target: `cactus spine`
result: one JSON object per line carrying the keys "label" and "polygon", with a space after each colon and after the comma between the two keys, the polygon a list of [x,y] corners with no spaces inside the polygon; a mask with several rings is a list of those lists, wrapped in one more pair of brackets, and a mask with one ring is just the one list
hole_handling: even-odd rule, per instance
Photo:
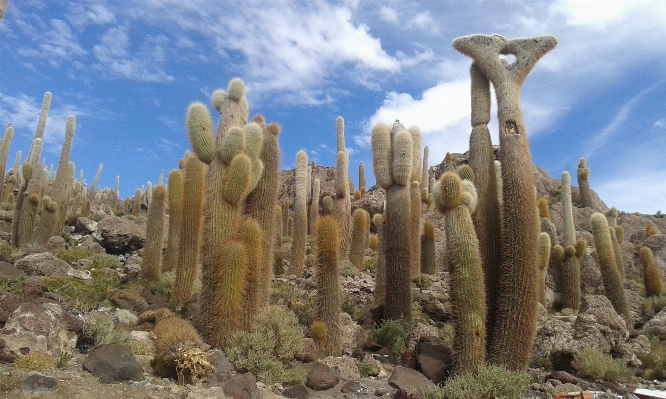
{"label": "cactus spine", "polygon": [[386,237],[385,239],[384,218],[382,214],[375,214],[373,217],[373,223],[376,227],[377,233],[377,250],[376,248],[377,264],[375,270],[375,284],[373,292],[374,296],[374,305],[383,305],[385,301],[386,291],[386,269],[385,246]]}
{"label": "cactus spine", "polygon": [[421,196],[422,162],[421,158],[422,144],[421,132],[418,128],[413,126],[408,129],[412,137],[412,149],[413,153],[412,158],[412,164],[410,181],[411,185],[410,188],[411,202],[410,200],[411,232],[410,236],[412,252],[411,259],[411,269],[412,277],[416,276],[420,273],[421,265],[421,249],[420,245],[421,219]]}
{"label": "cactus spine", "polygon": [[586,167],[586,158],[580,158],[579,164],[577,170],[577,174],[581,203],[583,207],[588,207],[593,208],[593,204],[591,191],[588,178],[589,178],[590,169]]}
{"label": "cactus spine", "polygon": [[290,273],[299,277],[303,275],[305,266],[305,253],[307,241],[307,205],[306,200],[307,159],[307,154],[302,149],[297,153],[296,160],[296,182],[295,191],[293,232],[292,249],[291,268]]}
{"label": "cactus spine", "polygon": [[281,154],[278,138],[281,131],[280,125],[276,123],[268,124],[260,123],[264,137],[260,157],[264,166],[263,173],[256,187],[248,197],[246,213],[258,222],[262,232],[261,258],[260,277],[258,281],[258,302],[260,306],[269,305],[270,288],[273,272],[273,257],[276,242],[275,205],[278,199],[279,169]]}
{"label": "cactus spine", "polygon": [[176,269],[179,262],[179,243],[181,232],[183,205],[184,188],[183,175],[179,169],[174,169],[169,172],[168,179],[168,205],[169,213],[168,236],[166,249],[164,254],[162,270],[164,272]]}
{"label": "cactus spine", "polygon": [[561,308],[569,308],[575,311],[579,311],[581,294],[580,291],[580,263],[579,258],[575,256],[575,250],[572,250],[576,242],[572,207],[571,188],[571,180],[568,171],[563,171],[561,179],[562,206],[563,228],[563,247],[565,250],[565,257],[562,272],[560,289],[562,293],[561,298]]}
{"label": "cactus spine", "polygon": [[434,190],[434,195],[437,209],[445,215],[446,237],[446,246],[451,264],[451,287],[452,301],[455,305],[454,317],[455,337],[455,357],[454,370],[456,374],[478,371],[479,366],[485,364],[486,347],[486,305],[483,272],[479,248],[471,217],[477,205],[477,194],[473,184],[466,179],[464,184],[456,173],[446,172],[440,179]]}
{"label": "cactus spine", "polygon": [[345,145],[344,128],[344,119],[341,117],[336,117],[337,146],[336,167],[336,175],[335,184],[336,192],[334,204],[334,216],[338,223],[341,235],[340,242],[340,255],[342,259],[347,258],[351,237],[351,197],[349,191],[349,181],[348,164],[349,160]]}
{"label": "cactus spine", "polygon": [[[474,59],[479,69],[494,85],[497,98],[500,138],[504,205],[502,209],[501,238],[501,259],[499,271],[500,289],[497,302],[497,314],[494,320],[492,339],[490,346],[490,361],[513,370],[524,370],[528,365],[536,334],[538,299],[537,295],[538,265],[538,213],[534,192],[535,180],[532,161],[520,104],[520,87],[537,61],[557,44],[557,38],[550,36],[510,40],[498,35],[488,36],[474,35],[456,39],[453,43],[454,48]],[[499,58],[499,53],[515,53],[516,62],[510,65]]]}
{"label": "cactus spine", "polygon": [[214,270],[215,278],[219,283],[216,290],[212,294],[211,315],[209,319],[210,327],[210,344],[220,348],[228,336],[242,328],[242,319],[244,292],[246,288],[246,277],[248,264],[247,251],[243,241],[236,239],[229,239],[220,247],[219,264]]}
{"label": "cactus spine", "polygon": [[330,216],[323,216],[316,225],[317,265],[317,319],[325,323],[327,332],[327,338],[323,346],[320,350],[320,354],[324,356],[340,356],[342,352],[341,328],[339,320],[340,308],[340,296],[338,263],[339,259],[339,230],[336,220]]}
{"label": "cactus spine", "polygon": [[424,224],[422,237],[421,260],[421,272],[427,274],[435,274],[436,270],[435,236],[433,222],[427,219]]}
{"label": "cactus spine", "polygon": [[642,246],[639,251],[639,259],[643,267],[645,288],[647,297],[656,296],[660,295],[663,289],[663,278],[659,269],[654,262],[654,256],[650,248],[646,246]]}
{"label": "cactus spine", "polygon": [[385,124],[376,124],[372,130],[373,167],[377,182],[386,192],[385,223],[384,227],[386,239],[384,245],[386,268],[386,287],[391,287],[386,292],[384,315],[386,319],[403,319],[411,320],[411,306],[412,298],[411,285],[412,251],[411,237],[412,229],[405,226],[411,226],[411,206],[410,179],[412,175],[412,167],[413,145],[412,134],[406,130],[396,121],[393,133]]}
{"label": "cactus spine", "polygon": [[157,185],[154,189],[154,197],[149,207],[147,217],[146,240],[141,271],[141,277],[150,281],[158,281],[161,274],[162,264],[163,236],[166,193],[166,188],[162,185]]}
{"label": "cactus spine", "polygon": [[592,215],[590,220],[592,233],[594,238],[594,245],[596,249],[597,258],[600,268],[605,290],[605,294],[609,299],[618,315],[624,318],[627,323],[627,328],[632,330],[633,326],[630,315],[626,296],[617,267],[613,251],[612,240],[606,218],[602,213],[596,213]]}
{"label": "cactus spine", "polygon": [[[174,200],[170,205],[170,212],[179,214],[179,222],[172,227],[179,230],[176,242],[177,247],[174,251],[175,258],[176,276],[172,296],[170,300],[170,306],[177,309],[191,300],[199,262],[202,218],[201,213],[204,200],[204,164],[194,156],[190,156],[185,161],[185,179],[179,170],[173,170],[168,176],[169,188],[169,196],[171,201],[172,190],[180,192],[181,200]],[[180,206],[180,210],[173,208]]]}
{"label": "cactus spine", "polygon": [[362,270],[364,261],[366,237],[369,235],[368,227],[369,215],[365,210],[358,208],[353,212],[352,236],[351,245],[349,256],[349,260],[358,270]]}
{"label": "cactus spine", "polygon": [[[502,196],[497,185],[497,173],[495,168],[494,153],[489,130],[487,126],[490,120],[490,94],[489,81],[481,72],[475,63],[470,66],[471,86],[471,117],[472,131],[470,137],[469,164],[474,172],[474,179],[478,195],[478,203],[476,212],[472,214],[472,219],[479,242],[479,248],[483,265],[487,305],[487,325],[492,327],[496,314],[497,297],[499,293],[500,235],[501,231],[500,204],[497,198]],[[492,341],[492,329],[488,329],[488,341]]]}

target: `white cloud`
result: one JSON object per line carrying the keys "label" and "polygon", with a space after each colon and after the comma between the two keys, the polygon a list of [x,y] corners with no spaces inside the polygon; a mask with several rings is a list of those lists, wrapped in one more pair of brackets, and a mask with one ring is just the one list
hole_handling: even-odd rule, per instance
{"label": "white cloud", "polygon": [[433,35],[437,35],[439,32],[439,26],[428,10],[417,14],[409,20],[405,26],[406,29],[414,31],[421,31],[428,34]]}
{"label": "white cloud", "polygon": [[68,15],[68,19],[73,26],[80,28],[90,24],[95,25],[102,25],[111,24],[116,22],[115,16],[102,4],[92,4],[88,5],[79,3],[70,7],[70,14]]}
{"label": "white cloud", "polygon": [[568,25],[577,26],[581,26],[597,30],[604,30],[609,26],[625,18],[629,12],[637,8],[643,6],[650,2],[634,1],[600,1],[558,1],[552,4],[550,8],[551,13],[558,13],[563,14]]}
{"label": "white cloud", "polygon": [[655,128],[662,129],[666,128],[666,118],[662,118],[662,119],[655,121],[653,125]]}
{"label": "white cloud", "polygon": [[[31,140],[35,133],[41,111],[42,99],[38,99],[22,94],[16,97],[0,92],[0,121],[11,122],[15,130],[15,136],[19,135],[27,137]],[[87,115],[87,112],[76,106],[68,104],[60,105],[58,99],[54,98],[52,101],[47,120],[43,140],[44,144],[43,151],[56,154],[60,153],[64,136],[67,117],[71,114],[77,117],[83,117]]]}
{"label": "white cloud", "polygon": [[59,66],[63,60],[68,60],[85,55],[86,51],[79,44],[70,27],[65,21],[58,19],[52,19],[49,24],[50,26],[45,28],[45,32],[34,33],[33,39],[38,43],[37,48],[25,48],[19,49],[19,54],[29,57],[45,58],[53,66]]}
{"label": "white cloud", "polygon": [[93,54],[100,63],[96,68],[105,73],[118,77],[139,81],[156,82],[171,82],[175,79],[156,66],[165,60],[163,46],[167,44],[168,40],[165,36],[149,36],[145,39],[138,57],[133,57],[130,53],[130,39],[125,27],[108,29],[101,38],[100,43],[93,47]]}
{"label": "white cloud", "polygon": [[381,20],[392,24],[397,25],[399,24],[399,19],[397,10],[394,8],[386,6],[382,6],[379,11],[379,16]]}
{"label": "white cloud", "polygon": [[[665,207],[663,194],[666,193],[666,170],[643,170],[640,174],[632,173],[621,174],[617,177],[607,181],[595,184],[593,188],[608,206],[615,206],[620,210],[628,212],[640,212],[646,214],[653,214],[658,210],[664,211]],[[637,195],[631,193],[641,193]]]}

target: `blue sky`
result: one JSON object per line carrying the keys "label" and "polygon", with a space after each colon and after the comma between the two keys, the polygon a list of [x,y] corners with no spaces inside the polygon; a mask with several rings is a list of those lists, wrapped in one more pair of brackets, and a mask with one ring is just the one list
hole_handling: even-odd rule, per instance
{"label": "blue sky", "polygon": [[[12,122],[16,130],[8,161],[11,165],[17,150],[27,151],[35,131],[44,92],[54,93],[45,138],[46,164],[57,164],[68,113],[77,116],[77,128],[70,158],[90,184],[100,162],[105,165],[99,183],[112,188],[119,174],[121,197],[128,196],[148,181],[156,182],[162,169],[167,173],[189,147],[184,125],[185,110],[192,100],[210,104],[209,94],[236,76],[245,79],[251,114],[260,113],[281,124],[282,168],[293,168],[296,152],[303,148],[318,165],[335,165],[335,117],[345,117],[347,147],[350,151],[350,174],[356,184],[359,161],[364,161],[369,185],[373,180],[368,136],[373,123],[400,120],[406,125],[419,126],[430,149],[430,164],[440,163],[446,152],[464,152],[468,149],[470,104],[468,68],[471,60],[452,49],[453,38],[476,33],[504,35],[509,38],[553,34],[559,37],[559,45],[539,62],[522,88],[522,105],[534,162],[558,178],[565,169],[574,175],[579,157],[586,156],[591,170],[590,185],[608,205],[624,211],[650,213],[666,209],[666,45],[666,2],[660,1],[379,1],[295,1],[129,0],[70,1],[10,0],[4,20],[0,24],[0,125]],[[497,143],[496,121],[490,125]]]}

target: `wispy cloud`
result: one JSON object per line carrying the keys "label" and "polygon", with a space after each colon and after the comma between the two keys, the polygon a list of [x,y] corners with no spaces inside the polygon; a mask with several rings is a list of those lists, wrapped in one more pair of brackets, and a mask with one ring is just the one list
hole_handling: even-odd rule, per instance
{"label": "wispy cloud", "polygon": [[386,6],[382,6],[379,10],[379,16],[382,21],[397,25],[399,24],[399,18],[397,10],[394,8]]}
{"label": "wispy cloud", "polygon": [[45,58],[52,66],[59,66],[62,61],[75,59],[77,57],[81,57],[87,53],[78,42],[77,38],[73,33],[70,26],[64,21],[59,19],[52,19],[44,31],[35,31],[31,38],[38,44],[36,48],[32,47],[18,49],[20,54],[27,57]]}
{"label": "wispy cloud", "polygon": [[406,29],[414,31],[420,31],[434,36],[438,34],[440,30],[439,25],[429,12],[431,11],[425,11],[417,14],[408,21],[405,26]]}
{"label": "wispy cloud", "polygon": [[[598,193],[605,203],[611,206],[618,206],[618,209],[628,212],[640,212],[646,214],[654,214],[657,210],[666,211],[666,204],[663,199],[666,192],[666,170],[643,170],[640,174],[630,173],[619,175],[612,179],[595,185],[594,190]],[[629,193],[640,193],[640,195],[633,195]]]}
{"label": "wispy cloud", "polygon": [[81,28],[87,25],[105,25],[115,23],[116,19],[112,12],[102,4],[72,4],[67,18],[74,27]]}

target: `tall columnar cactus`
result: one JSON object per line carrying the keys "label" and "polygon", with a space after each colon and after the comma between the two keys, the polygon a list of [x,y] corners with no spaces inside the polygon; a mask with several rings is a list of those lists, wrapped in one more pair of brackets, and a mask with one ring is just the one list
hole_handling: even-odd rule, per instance
{"label": "tall columnar cactus", "polygon": [[323,215],[331,215],[333,214],[334,206],[334,202],[332,197],[327,195],[322,199]]}
{"label": "tall columnar cactus", "polygon": [[353,213],[352,234],[351,246],[349,256],[349,260],[353,266],[360,270],[363,268],[365,249],[365,240],[369,233],[367,223],[369,219],[369,214],[361,208],[357,208]]}
{"label": "tall columnar cactus", "polygon": [[162,253],[163,249],[163,241],[164,219],[166,201],[166,188],[162,185],[157,185],[153,190],[154,197],[148,209],[146,233],[146,239],[141,270],[141,277],[149,281],[155,281],[159,280],[161,274],[163,257]]}
{"label": "tall columnar cactus", "polygon": [[73,200],[72,198],[75,182],[74,183],[75,167],[74,162],[69,161],[67,167],[67,174],[64,188],[62,196],[62,200],[58,202],[58,215],[52,235],[59,235],[62,231],[64,227],[66,219],[68,215],[68,211],[70,204]]}
{"label": "tall columnar cactus", "polygon": [[560,281],[561,301],[561,308],[569,308],[575,311],[579,311],[581,294],[580,289],[580,263],[579,258],[575,256],[575,251],[574,247],[576,242],[572,205],[571,190],[571,180],[568,171],[563,171],[561,179],[562,209],[563,227],[563,247],[565,250],[565,257]]}
{"label": "tall columnar cactus", "polygon": [[430,176],[429,175],[429,148],[428,146],[424,146],[423,152],[422,175],[421,180],[422,188],[425,189],[429,189]]}
{"label": "tall columnar cactus", "polygon": [[248,261],[247,252],[244,242],[239,239],[229,239],[224,242],[220,249],[218,259],[219,265],[214,269],[215,279],[220,282],[216,290],[212,293],[211,314],[208,320],[210,325],[206,331],[210,330],[208,340],[212,346],[221,347],[228,336],[242,328],[242,316],[244,300],[244,293],[247,287],[247,273]]}
{"label": "tall columnar cactus", "polygon": [[340,296],[338,262],[339,264],[339,242],[340,236],[338,224],[332,216],[324,216],[317,221],[316,230],[317,297],[316,315],[318,320],[325,323],[327,331],[327,338],[323,346],[320,350],[320,354],[324,356],[340,356],[342,352],[342,343],[341,330],[339,318],[341,301]]}
{"label": "tall columnar cactus", "polygon": [[384,247],[386,267],[385,271],[386,285],[385,311],[384,315],[386,319],[403,319],[412,320],[411,307],[412,297],[411,286],[412,248],[411,239],[412,229],[405,226],[411,226],[411,195],[410,191],[412,171],[413,143],[412,135],[408,130],[398,128],[393,133],[385,124],[376,124],[372,130],[372,145],[374,174],[378,185],[386,191],[386,201],[384,221],[384,234],[385,238]]}
{"label": "tall columnar cactus", "polygon": [[[233,236],[243,215],[245,199],[256,186],[263,171],[263,164],[259,158],[263,143],[262,128],[254,122],[244,128],[239,126],[247,121],[247,109],[244,94],[244,82],[236,78],[230,82],[227,93],[220,90],[213,93],[212,100],[214,107],[222,114],[217,136],[213,136],[212,121],[206,106],[201,103],[194,103],[189,106],[186,117],[189,137],[195,155],[203,162],[209,165],[206,181],[206,204],[204,212],[203,241],[201,257],[202,271],[202,298],[207,299],[214,298],[222,288],[230,283],[223,279],[232,278],[231,274],[218,273],[217,269],[224,266],[221,250]],[[223,306],[202,307],[196,324],[203,336],[214,344],[220,344],[219,337],[214,337],[214,320],[224,317],[226,311],[222,310]],[[236,264],[241,264],[232,258],[228,258]]]}
{"label": "tall columnar cactus", "polygon": [[596,213],[591,216],[590,222],[594,240],[594,244],[604,286],[605,294],[609,299],[618,315],[624,318],[627,323],[627,328],[632,329],[633,325],[630,314],[626,296],[617,267],[611,237],[606,218],[602,213]]}
{"label": "tall columnar cactus", "polygon": [[[491,105],[489,82],[476,65],[472,64],[470,68],[471,84],[471,119],[472,131],[470,136],[469,163],[474,172],[474,179],[478,195],[478,203],[476,212],[472,214],[472,219],[479,242],[479,248],[483,265],[487,305],[487,321],[489,327],[493,325],[496,312],[496,304],[499,293],[500,236],[501,229],[500,206],[498,199],[501,195],[500,188],[496,185],[497,177],[494,160],[494,153],[489,130],[487,126],[490,120],[490,103]],[[492,328],[488,329],[488,341],[491,342]]]}
{"label": "tall columnar cactus", "polygon": [[609,227],[609,232],[611,236],[611,241],[612,241],[614,256],[615,254],[617,268],[619,273],[622,285],[624,285],[625,275],[625,269],[624,260],[622,254],[622,250],[619,242],[616,236],[616,229],[612,227]]}
{"label": "tall columnar cactus", "polygon": [[[265,281],[262,268],[264,267],[262,258],[263,254],[262,247],[264,246],[262,229],[257,220],[250,218],[246,218],[240,224],[238,230],[238,237],[244,244],[246,249],[247,263],[247,268],[245,282],[246,288],[243,293],[243,306],[241,314],[241,329],[249,331],[259,309],[263,305],[267,305],[269,293],[265,292],[269,287],[264,287]],[[271,252],[270,261],[274,259]]]}
{"label": "tall columnar cactus", "polygon": [[93,199],[96,192],[96,186],[100,176],[103,168],[103,164],[101,162],[98,167],[97,171],[91,184],[90,188],[88,192],[88,199],[92,202]]}
{"label": "tall columnar cactus", "polygon": [[293,234],[290,273],[299,277],[303,275],[305,266],[305,256],[307,240],[307,209],[306,198],[307,158],[305,151],[301,150],[297,153],[296,160],[296,184],[295,189]]}
{"label": "tall columnar cactus", "polygon": [[309,211],[309,219],[308,217],[309,222],[308,227],[313,230],[308,233],[314,235],[314,227],[317,221],[319,212],[319,201],[321,190],[321,183],[319,179],[315,179],[313,183],[313,190],[312,199]]}
{"label": "tall columnar cactus", "polygon": [[344,126],[344,119],[341,117],[336,117],[337,148],[335,187],[336,191],[333,214],[338,223],[341,235],[340,242],[340,255],[342,259],[347,258],[351,239],[351,197],[349,191],[349,179],[348,166],[349,160],[347,151],[345,147]]}
{"label": "tall columnar cactus", "polygon": [[548,307],[547,306],[545,295],[545,278],[547,273],[547,269],[550,261],[551,248],[551,244],[550,235],[546,232],[542,232],[539,236],[539,268],[540,272],[539,277],[540,278],[538,287],[539,291],[538,296],[541,303],[544,307]]}
{"label": "tall columnar cactus", "polygon": [[[536,335],[538,294],[536,289],[538,277],[538,237],[539,233],[536,200],[534,193],[535,181],[532,161],[520,104],[520,88],[537,61],[557,44],[557,38],[549,36],[510,40],[498,35],[489,36],[474,35],[456,39],[453,43],[454,48],[473,59],[481,72],[493,83],[497,97],[500,137],[503,189],[503,196],[501,232],[501,260],[499,270],[500,286],[489,357],[492,363],[501,364],[512,370],[522,370],[527,367]],[[504,53],[515,54],[516,62],[510,65],[498,56]]]}
{"label": "tall columnar cactus", "polygon": [[[41,111],[32,145],[28,154],[28,159],[33,165],[37,165],[41,152],[41,143],[45,131],[45,127],[52,99],[52,95],[49,91],[44,94],[43,101]],[[37,143],[37,139],[39,139],[39,148],[36,147]]]}
{"label": "tall columnar cactus", "polygon": [[43,171],[40,165],[34,167],[29,163],[23,164],[23,175],[27,186],[20,194],[23,198],[20,207],[17,203],[17,209],[21,210],[17,219],[16,231],[15,246],[20,247],[31,242],[33,237],[34,227],[40,202],[40,193],[42,186]]}
{"label": "tall columnar cactus", "polygon": [[365,174],[364,163],[361,161],[359,164],[359,189],[362,195],[364,195],[366,191],[366,183]]}
{"label": "tall columnar cactus", "polygon": [[373,292],[374,302],[375,305],[384,305],[386,294],[386,265],[385,242],[386,241],[383,215],[378,213],[373,216],[373,223],[376,227],[378,243],[376,252],[377,260],[377,264],[375,270],[375,284]]}
{"label": "tall columnar cactus", "polygon": [[421,260],[421,272],[429,275],[435,274],[436,270],[436,263],[435,240],[434,224],[428,219],[424,224],[422,237]]}
{"label": "tall columnar cactus", "polygon": [[482,265],[478,243],[471,217],[477,205],[477,193],[473,184],[469,180],[462,181],[456,173],[447,172],[440,177],[439,184],[435,186],[434,195],[437,209],[445,215],[447,253],[451,264],[451,294],[454,305],[455,353],[454,373],[476,372],[481,365],[485,364],[486,348],[486,308],[485,291]]}
{"label": "tall columnar cactus", "polygon": [[5,130],[4,134],[0,143],[0,198],[4,199],[6,196],[5,194],[6,190],[3,185],[5,176],[5,171],[10,145],[13,138],[14,130],[12,124],[8,123]]}
{"label": "tall columnar cactus", "polygon": [[550,212],[548,199],[544,197],[540,197],[538,200],[539,217],[542,218],[550,219]]}
{"label": "tall columnar cactus", "polygon": [[141,211],[141,205],[142,191],[139,187],[135,190],[135,194],[133,199],[132,214],[134,216],[139,216]]}
{"label": "tall columnar cactus", "polygon": [[646,226],[646,237],[651,237],[649,236],[661,234],[660,230],[658,228],[655,224],[651,223],[648,223]]}
{"label": "tall columnar cactus", "polygon": [[586,166],[586,158],[580,158],[580,159],[577,171],[578,184],[579,188],[581,203],[583,207],[593,208],[593,203],[591,191],[588,178],[589,178],[590,170]]}
{"label": "tall columnar cactus", "polygon": [[609,227],[611,227],[615,228],[617,225],[617,223],[618,211],[616,207],[612,207],[607,211],[606,212],[606,216],[608,221]]}
{"label": "tall columnar cactus", "polygon": [[283,230],[282,235],[285,236],[289,236],[288,229],[288,221],[290,217],[290,213],[289,211],[290,205],[289,196],[284,196],[282,202],[282,226]]}
{"label": "tall columnar cactus", "polygon": [[421,250],[420,243],[421,221],[421,196],[422,162],[421,158],[422,144],[422,139],[420,130],[416,127],[411,126],[408,130],[412,137],[413,148],[412,163],[410,182],[411,185],[410,190],[411,201],[410,208],[411,220],[410,224],[411,228],[411,232],[410,237],[412,250],[411,263],[411,269],[412,277],[416,276],[420,273],[421,265]]}
{"label": "tall columnar cactus", "polygon": [[[171,191],[180,191],[183,199],[173,201],[170,206],[170,212],[180,213],[179,217],[180,221],[172,227],[178,230],[177,248],[175,252],[176,258],[174,265],[176,269],[176,277],[170,302],[170,307],[179,308],[191,301],[199,261],[201,237],[202,217],[202,209],[204,201],[204,165],[197,157],[191,156],[185,159],[185,178],[180,183],[180,189],[177,175],[183,175],[179,170],[172,171],[169,175],[169,194],[171,202]],[[180,211],[173,208],[180,206]]]}
{"label": "tall columnar cactus", "polygon": [[255,122],[260,123],[264,137],[260,158],[264,166],[264,170],[256,187],[247,198],[246,214],[257,221],[262,231],[261,260],[260,275],[258,291],[258,302],[260,306],[269,305],[270,287],[273,274],[273,258],[276,242],[275,205],[278,199],[279,171],[281,152],[278,137],[281,131],[281,126],[277,123],[264,124],[263,117],[259,119],[255,118]]}
{"label": "tall columnar cactus", "polygon": [[[65,202],[70,199],[65,197],[65,186],[68,174],[67,173],[72,141],[75,133],[76,121],[74,115],[69,115],[67,119],[64,140],[58,166],[58,172],[54,183],[51,189],[50,194],[51,199],[59,206],[60,202]],[[61,231],[56,231],[58,216],[58,211],[42,213],[35,237],[35,242],[39,244],[45,244],[52,235],[59,235]]]}
{"label": "tall columnar cactus", "polygon": [[115,185],[113,193],[113,197],[112,197],[110,205],[114,213],[117,211],[117,203],[119,196],[119,186],[120,176],[116,176]]}
{"label": "tall columnar cactus", "polygon": [[168,206],[169,212],[168,235],[167,245],[164,254],[162,269],[165,272],[177,269],[179,262],[179,254],[181,230],[183,210],[184,184],[183,179],[183,175],[179,169],[174,169],[169,172],[168,179]]}
{"label": "tall columnar cactus", "polygon": [[616,237],[617,240],[619,244],[622,244],[625,238],[625,234],[624,227],[620,225],[619,225],[615,227]]}
{"label": "tall columnar cactus", "polygon": [[659,296],[663,289],[663,278],[659,268],[654,261],[654,256],[650,248],[646,246],[642,246],[639,251],[639,259],[643,268],[645,289],[646,289],[646,297]]}
{"label": "tall columnar cactus", "polygon": [[278,204],[274,204],[275,214],[275,221],[276,229],[275,234],[276,252],[279,252],[282,244],[283,227],[282,212],[282,206]]}
{"label": "tall columnar cactus", "polygon": [[153,189],[151,181],[147,181],[145,191],[143,197],[143,203],[148,209],[150,206],[150,204],[152,200]]}

